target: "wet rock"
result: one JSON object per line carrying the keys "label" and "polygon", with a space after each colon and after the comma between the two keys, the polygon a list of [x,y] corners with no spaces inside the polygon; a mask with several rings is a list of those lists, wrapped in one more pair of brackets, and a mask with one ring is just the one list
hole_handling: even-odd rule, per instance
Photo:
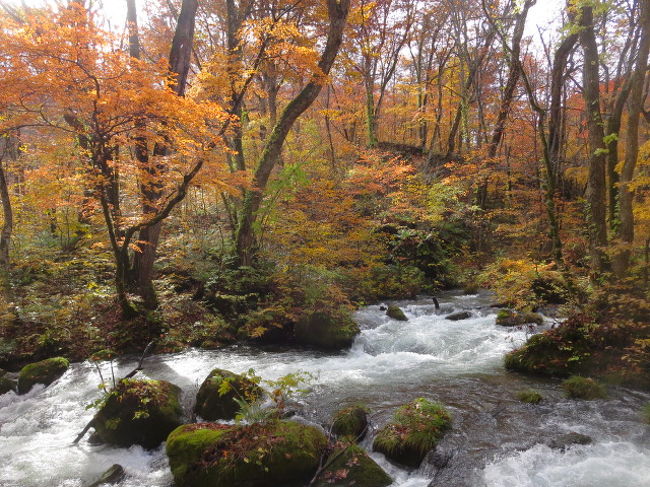
{"label": "wet rock", "polygon": [[557,449],[564,451],[568,448],[574,445],[585,445],[590,444],[594,441],[592,438],[586,435],[575,432],[569,432],[571,433],[564,434],[550,440],[547,444],[550,448]]}
{"label": "wet rock", "polygon": [[472,313],[468,311],[459,311],[461,312],[456,312],[445,316],[445,319],[453,321],[457,321],[464,320],[468,319],[472,317]]}
{"label": "wet rock", "polygon": [[263,389],[247,378],[229,371],[221,369],[214,369],[203,382],[197,394],[194,411],[202,418],[209,421],[234,419],[241,406],[234,399],[239,399],[251,403],[258,401],[263,397],[264,393]]}
{"label": "wet rock", "polygon": [[47,386],[54,382],[64,374],[69,367],[69,361],[62,357],[55,357],[27,365],[20,370],[17,388],[19,394],[26,394],[36,384],[43,384]]}
{"label": "wet rock", "polygon": [[273,487],[289,485],[299,485],[310,480],[318,469],[322,455],[327,445],[327,438],[319,428],[290,421],[275,421],[267,423],[256,423],[248,425],[228,425],[211,423],[188,424],[179,427],[168,436],[166,448],[170,466],[176,487],[231,487],[235,486],[258,487]]}
{"label": "wet rock", "polygon": [[85,487],[99,487],[103,485],[112,485],[116,484],[120,482],[124,479],[126,475],[124,470],[122,466],[118,464],[115,464],[105,471],[99,479],[91,484],[90,484]]}
{"label": "wet rock", "polygon": [[368,424],[368,419],[367,417],[368,411],[367,407],[361,404],[356,404],[339,410],[334,414],[332,428],[332,432],[339,437],[347,437],[357,441],[363,438],[366,432]]}
{"label": "wet rock", "polygon": [[391,460],[410,467],[418,467],[428,452],[434,448],[451,426],[451,416],[442,405],[422,398],[418,398],[398,409],[390,422],[378,431],[373,443],[373,450],[382,453]]}
{"label": "wet rock", "polygon": [[308,345],[328,350],[336,350],[349,347],[360,330],[358,326],[348,314],[344,313],[339,316],[333,316],[324,312],[315,312],[297,322],[294,329],[294,333],[296,341],[301,344]]}
{"label": "wet rock", "polygon": [[380,305],[379,308],[380,311],[386,311],[388,309],[387,306],[383,305]]}
{"label": "wet rock", "polygon": [[455,449],[441,448],[437,448],[434,450],[429,452],[426,457],[426,462],[435,467],[435,469],[439,470],[447,467],[456,453]]}
{"label": "wet rock", "polygon": [[170,432],[180,425],[182,412],[179,401],[181,390],[176,386],[166,381],[125,379],[120,381],[115,389],[110,392],[103,405],[93,419],[93,425],[98,439],[105,443],[123,447],[127,447],[137,444],[149,449],[155,448],[163,442]]}
{"label": "wet rock", "polygon": [[515,312],[511,310],[500,310],[497,315],[496,322],[497,325],[510,327],[528,324],[533,324],[542,325],[544,321],[541,314],[529,312]]}
{"label": "wet rock", "polygon": [[328,459],[325,467],[314,484],[315,487],[328,487],[332,486],[343,487],[386,487],[392,484],[393,480],[361,447],[353,444],[343,444],[334,450]]}
{"label": "wet rock", "polygon": [[400,321],[407,321],[408,319],[401,308],[397,306],[393,305],[387,307],[386,315],[393,319]]}
{"label": "wet rock", "polygon": [[10,391],[15,391],[16,389],[16,382],[9,379],[3,376],[1,377],[0,378],[0,395],[4,394]]}

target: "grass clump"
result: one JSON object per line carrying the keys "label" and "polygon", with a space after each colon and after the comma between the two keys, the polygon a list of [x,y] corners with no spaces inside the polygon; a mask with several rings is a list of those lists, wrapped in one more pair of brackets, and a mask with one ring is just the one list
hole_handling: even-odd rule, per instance
{"label": "grass clump", "polygon": [[536,404],[540,403],[543,399],[543,397],[540,393],[533,389],[526,389],[519,391],[516,395],[519,401],[526,403],[532,404]]}
{"label": "grass clump", "polygon": [[590,400],[602,398],[606,398],[606,391],[604,387],[593,379],[575,375],[567,379],[562,384],[562,388],[564,389],[565,393],[568,398]]}

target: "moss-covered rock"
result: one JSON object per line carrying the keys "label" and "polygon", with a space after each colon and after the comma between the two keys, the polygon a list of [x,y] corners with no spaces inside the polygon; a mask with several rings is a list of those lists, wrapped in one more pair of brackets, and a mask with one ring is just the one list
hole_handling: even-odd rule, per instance
{"label": "moss-covered rock", "polygon": [[516,396],[522,402],[532,404],[538,404],[543,400],[543,396],[538,392],[532,389],[526,389],[518,392]]}
{"label": "moss-covered rock", "polygon": [[527,324],[533,324],[542,325],[544,321],[541,314],[529,312],[515,312],[511,310],[500,310],[497,315],[496,322],[497,325],[510,327],[515,326],[519,326]]}
{"label": "moss-covered rock", "polygon": [[319,311],[312,314],[300,320],[295,324],[294,331],[294,335],[297,342],[303,344],[329,350],[335,350],[350,347],[360,330],[358,326],[349,315],[344,313],[336,317],[327,313]]}
{"label": "moss-covered rock", "polygon": [[339,437],[349,437],[355,440],[359,440],[365,435],[368,424],[368,409],[365,405],[359,404],[355,404],[341,409],[336,412],[333,417],[332,432]]}
{"label": "moss-covered rock", "polygon": [[386,315],[393,319],[400,321],[408,321],[408,319],[401,308],[395,305],[391,305],[387,307]]}
{"label": "moss-covered rock", "polygon": [[593,379],[575,375],[567,379],[562,383],[562,387],[564,390],[567,397],[577,399],[591,400],[606,397],[606,391],[604,387]]}
{"label": "moss-covered rock", "polygon": [[169,433],[180,425],[182,412],[179,400],[181,391],[178,387],[166,381],[125,379],[119,382],[117,386],[107,397],[100,409],[96,414],[93,421],[97,439],[105,443],[123,447],[127,447],[136,444],[148,449],[155,448],[165,440]]}
{"label": "moss-covered rock", "polygon": [[69,367],[69,361],[62,357],[55,357],[27,365],[20,370],[18,381],[18,394],[26,394],[35,384],[43,384],[48,386],[63,375]]}
{"label": "moss-covered rock", "polygon": [[446,432],[450,429],[452,419],[450,414],[442,405],[423,398],[419,398],[399,408],[390,422],[380,429],[373,443],[373,449],[384,454],[393,461],[412,467],[417,467],[429,451],[434,448]]}
{"label": "moss-covered rock", "polygon": [[392,484],[392,478],[360,447],[353,444],[342,444],[332,452],[324,468],[315,483],[315,487],[328,487],[332,486],[343,487],[386,487]]}
{"label": "moss-covered rock", "polygon": [[16,390],[16,382],[4,376],[0,376],[0,395],[1,395],[13,390]]}
{"label": "moss-covered rock", "polygon": [[327,439],[320,429],[290,421],[276,421],[269,423],[256,423],[249,425],[229,425],[206,423],[183,425],[172,432],[167,439],[166,450],[176,487],[272,487],[298,484],[309,480],[318,468],[322,454],[327,446]]}
{"label": "moss-covered rock", "polygon": [[262,398],[264,394],[263,389],[247,378],[229,371],[221,369],[214,369],[203,382],[196,396],[195,412],[202,418],[209,421],[234,419],[240,407],[234,399],[244,400],[249,403],[255,402]]}
{"label": "moss-covered rock", "polygon": [[641,413],[644,421],[648,424],[650,424],[650,403],[646,403],[642,409]]}

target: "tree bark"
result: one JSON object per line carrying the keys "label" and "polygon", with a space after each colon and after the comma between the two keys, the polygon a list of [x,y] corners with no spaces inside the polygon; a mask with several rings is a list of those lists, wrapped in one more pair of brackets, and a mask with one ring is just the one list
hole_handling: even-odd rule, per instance
{"label": "tree bark", "polygon": [[580,13],[580,41],[584,51],[583,82],[583,94],[587,119],[589,160],[586,196],[587,204],[586,212],[587,228],[592,271],[596,277],[607,269],[607,258],[604,250],[607,244],[606,206],[605,202],[606,186],[606,150],[604,142],[604,129],[600,106],[600,99],[599,58],[594,29],[593,9],[589,6],[582,6]]}
{"label": "tree bark", "polygon": [[[241,265],[251,265],[255,252],[255,245],[254,226],[265,188],[273,168],[280,155],[283,143],[291,128],[300,115],[314,102],[322,88],[324,80],[315,78],[311,80],[291,102],[287,105],[273,129],[265,145],[253,179],[254,190],[247,191],[244,200],[237,236],[236,248]],[[329,28],[325,47],[319,61],[318,66],[323,75],[328,75],[339,50],[350,4],[350,0],[328,0]]]}
{"label": "tree bark", "polygon": [[633,191],[628,187],[633,178],[639,151],[639,124],[641,115],[644,110],[644,85],[648,63],[648,59],[650,48],[650,0],[641,0],[641,21],[642,31],[636,66],[631,76],[631,87],[630,87],[625,159],[620,178],[620,225],[617,236],[625,247],[614,257],[614,267],[617,275],[624,276],[628,268],[631,254],[630,248],[634,241]]}

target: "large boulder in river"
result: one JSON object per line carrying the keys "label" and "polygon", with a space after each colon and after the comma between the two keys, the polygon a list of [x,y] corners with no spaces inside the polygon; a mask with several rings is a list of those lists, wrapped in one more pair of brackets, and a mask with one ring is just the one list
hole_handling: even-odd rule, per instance
{"label": "large boulder in river", "polygon": [[392,305],[387,307],[386,315],[393,319],[400,321],[408,321],[408,318],[400,307],[395,305]]}
{"label": "large boulder in river", "polygon": [[209,421],[234,419],[241,406],[236,401],[236,399],[251,403],[258,401],[263,397],[264,393],[263,389],[247,378],[229,371],[221,369],[214,369],[203,382],[196,397],[195,413],[204,419]]}
{"label": "large boulder in river", "polygon": [[347,313],[341,313],[339,317],[321,311],[317,311],[301,319],[295,324],[294,333],[296,339],[299,343],[329,350],[336,350],[349,347],[360,330],[358,326]]}
{"label": "large boulder in river", "polygon": [[390,422],[380,429],[373,442],[373,449],[383,454],[389,459],[401,464],[412,467],[418,467],[423,459],[430,450],[434,449],[445,433],[450,429],[452,419],[450,414],[442,405],[423,398],[418,398],[398,409]]}
{"label": "large boulder in river", "polygon": [[181,424],[182,409],[179,402],[181,390],[176,386],[168,382],[160,380],[149,380],[123,379],[118,383],[116,388],[109,393],[103,404],[93,419],[93,425],[96,432],[95,437],[102,442],[122,447],[127,447],[137,444],[149,449],[157,447],[165,440],[169,433]]}
{"label": "large boulder in river", "polygon": [[215,423],[203,423],[183,425],[172,432],[167,439],[166,450],[176,487],[272,487],[301,484],[309,481],[318,469],[322,455],[327,445],[327,438],[320,429],[295,422],[278,420],[265,423],[255,423],[248,425],[227,425]]}
{"label": "large boulder in river", "polygon": [[544,321],[543,317],[539,313],[527,312],[516,312],[504,309],[499,311],[497,315],[496,322],[497,325],[509,327],[520,326],[527,324],[531,324],[542,325]]}
{"label": "large boulder in river", "polygon": [[66,358],[60,357],[51,358],[24,366],[19,373],[17,389],[19,394],[26,394],[36,384],[42,384],[48,386],[63,375],[69,367],[69,362]]}
{"label": "large boulder in river", "polygon": [[358,441],[365,435],[368,425],[368,408],[361,404],[355,404],[341,409],[334,413],[332,428],[332,432],[339,437],[348,437],[354,440]]}
{"label": "large boulder in river", "polygon": [[354,444],[338,444],[327,460],[325,467],[319,475],[315,483],[315,487],[328,487],[332,486],[343,487],[386,487],[392,484],[393,480],[362,448]]}

